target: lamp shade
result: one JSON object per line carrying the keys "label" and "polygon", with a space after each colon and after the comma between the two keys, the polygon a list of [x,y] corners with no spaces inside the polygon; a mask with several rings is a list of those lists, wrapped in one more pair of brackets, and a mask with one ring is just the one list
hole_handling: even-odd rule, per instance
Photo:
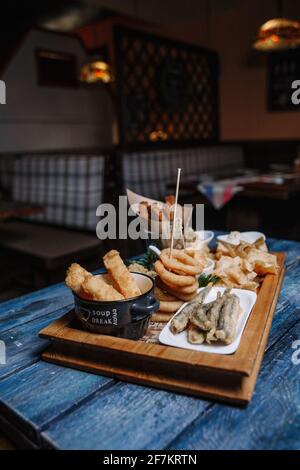
{"label": "lamp shade", "polygon": [[261,26],[258,33],[257,38],[253,45],[254,48],[261,51],[271,51],[282,50],[296,47],[300,45],[300,24],[298,21],[281,18],[276,18],[268,21]]}
{"label": "lamp shade", "polygon": [[112,76],[111,69],[108,63],[102,60],[94,58],[87,63],[82,66],[80,73],[80,81],[89,84],[103,83],[106,84],[110,83],[112,80]]}

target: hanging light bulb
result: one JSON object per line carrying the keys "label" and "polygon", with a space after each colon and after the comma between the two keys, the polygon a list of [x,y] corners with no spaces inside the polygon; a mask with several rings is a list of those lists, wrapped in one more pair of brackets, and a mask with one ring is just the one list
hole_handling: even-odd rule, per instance
{"label": "hanging light bulb", "polygon": [[80,73],[80,81],[89,84],[103,83],[106,84],[110,83],[113,79],[111,70],[110,65],[106,62],[99,58],[94,57],[88,62],[82,66]]}
{"label": "hanging light bulb", "polygon": [[295,20],[286,19],[281,17],[281,0],[278,3],[278,9],[279,17],[268,21],[261,26],[258,32],[257,38],[253,45],[256,50],[263,51],[274,51],[287,49],[296,47],[300,45],[300,23]]}

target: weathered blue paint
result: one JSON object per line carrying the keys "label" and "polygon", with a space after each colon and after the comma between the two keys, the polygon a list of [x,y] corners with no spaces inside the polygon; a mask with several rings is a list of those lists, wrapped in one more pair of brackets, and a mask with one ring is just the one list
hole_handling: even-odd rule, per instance
{"label": "weathered blue paint", "polygon": [[114,384],[114,380],[110,378],[91,374],[62,367],[42,361],[40,361],[28,367],[0,382],[0,409],[9,414],[14,410],[14,421],[18,425],[19,429],[23,428],[27,435],[29,434],[32,441],[37,442],[39,441],[40,430],[59,416],[62,417],[66,412],[70,412],[86,399],[86,397],[90,397],[97,391]]}
{"label": "weathered blue paint", "polygon": [[157,449],[166,448],[183,449],[234,448],[253,449],[270,448],[275,449],[300,448],[300,366],[292,363],[292,342],[300,337],[300,243],[280,240],[268,240],[270,250],[285,251],[287,255],[287,271],[277,306],[266,353],[252,402],[245,410],[177,394],[125,383],[115,382],[111,379],[44,363],[39,360],[39,354],[48,342],[37,337],[38,331],[68,310],[73,299],[62,283],[0,305],[0,338],[7,342],[8,363],[0,368],[0,413],[33,442],[40,446],[49,446],[64,449]]}
{"label": "weathered blue paint", "polygon": [[[0,379],[17,372],[19,370],[30,365],[35,362],[38,361],[41,353],[48,344],[48,340],[41,339],[38,335],[39,331],[53,321],[61,316],[63,312],[61,310],[57,310],[46,317],[42,315],[41,319],[38,318],[29,323],[22,324],[18,327],[6,331],[2,334],[0,334],[0,338],[6,345],[6,365],[0,365]],[[0,394],[1,392],[1,384],[0,386]]]}
{"label": "weathered blue paint", "polygon": [[[155,449],[164,447],[184,428],[193,422],[207,407],[209,403],[198,399],[140,386],[124,383],[119,384],[103,393],[98,393],[90,400],[84,404],[71,414],[49,426],[42,435],[46,442],[50,442],[56,447],[61,447],[65,449]],[[75,432],[68,436],[70,430],[77,428]]]}
{"label": "weathered blue paint", "polygon": [[209,409],[204,415],[200,417],[176,439],[171,443],[170,448],[180,449],[300,449],[300,410],[299,406],[300,394],[300,365],[294,365],[291,359],[293,351],[292,346],[293,341],[300,338],[300,321],[266,352],[253,399],[247,408],[243,410],[222,405],[216,405]]}

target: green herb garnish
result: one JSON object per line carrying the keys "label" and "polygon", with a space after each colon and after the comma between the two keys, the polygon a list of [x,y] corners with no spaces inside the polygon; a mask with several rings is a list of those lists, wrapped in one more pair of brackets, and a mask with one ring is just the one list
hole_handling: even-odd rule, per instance
{"label": "green herb garnish", "polygon": [[157,259],[157,255],[150,250],[148,249],[147,253],[138,258],[128,260],[124,263],[128,266],[129,266],[134,263],[139,264],[145,268],[149,271],[153,271],[153,266],[155,262]]}
{"label": "green herb garnish", "polygon": [[198,279],[199,285],[199,287],[204,287],[208,285],[210,283],[214,284],[218,282],[220,279],[219,277],[211,274],[207,275],[205,274],[201,274]]}

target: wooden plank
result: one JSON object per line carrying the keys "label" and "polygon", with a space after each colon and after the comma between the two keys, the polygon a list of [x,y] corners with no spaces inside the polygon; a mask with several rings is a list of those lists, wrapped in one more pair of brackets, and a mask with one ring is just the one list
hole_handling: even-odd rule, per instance
{"label": "wooden plank", "polygon": [[[246,435],[252,420],[259,420],[258,428],[263,422],[259,416],[268,398],[269,391],[276,385],[276,375],[284,376],[285,372],[281,371],[282,365],[282,360],[291,363],[289,354],[281,360],[281,346],[277,347],[271,340],[268,348],[267,358],[264,362],[258,387],[251,404],[245,409],[234,408],[221,405],[209,406],[208,402],[165,392],[159,392],[152,389],[134,385],[120,384],[109,391],[106,397],[102,396],[96,396],[70,415],[64,417],[51,425],[43,431],[42,435],[45,440],[45,446],[63,449],[147,449],[178,448],[185,449],[185,443],[177,446],[177,440],[186,433],[191,440],[197,431],[196,421],[201,423],[202,416],[206,423],[201,427],[202,435],[190,448],[222,448],[222,441],[228,432],[229,438],[225,439],[226,444],[234,432],[236,438],[232,440],[232,445],[239,440],[240,423],[244,422],[244,416],[247,416],[247,423],[241,427]],[[272,402],[268,408],[268,421],[272,422],[277,419],[272,410]],[[281,331],[281,343],[284,333],[286,338],[290,334],[282,325]],[[211,421],[212,433],[206,433],[207,421]],[[272,373],[271,383],[268,384],[270,371],[277,365],[276,372]],[[214,418],[209,416],[214,409],[218,409],[218,415]],[[76,427],[77,433],[71,437],[71,427]],[[205,445],[200,445],[203,434],[205,435]],[[299,318],[297,323],[294,327],[295,331],[299,331]],[[83,434],[90,436],[87,441],[82,439]],[[294,393],[294,397],[299,401],[299,393]],[[272,437],[277,440],[281,438],[276,435]],[[173,434],[177,434],[177,438],[172,438]],[[264,392],[264,384],[268,389]],[[267,371],[263,370],[269,364]],[[219,443],[214,444],[217,438]],[[275,392],[280,396],[280,391]],[[198,407],[199,402],[202,406]]]}
{"label": "wooden plank", "polygon": [[63,285],[56,286],[32,293],[0,304],[0,333],[12,328],[16,328],[17,326],[31,321],[44,315],[50,314],[54,311],[60,309],[66,313],[73,303],[73,298],[71,292]]}
{"label": "wooden plank", "polygon": [[41,328],[45,327],[55,319],[61,316],[61,309],[51,314],[44,316],[40,319],[38,318],[28,323],[22,324],[16,328],[8,330],[0,335],[0,339],[5,342],[6,350],[6,364],[0,366],[0,380],[15,373],[19,370],[24,368],[36,362],[40,359],[40,353],[44,350],[48,343],[46,340],[39,338],[38,333]]}
{"label": "wooden plank", "polygon": [[96,391],[103,390],[114,383],[112,379],[63,368],[47,363],[40,361],[39,362],[0,382],[0,413],[5,418],[31,441],[38,444],[40,430],[48,423],[57,417],[69,412],[74,408],[74,404],[80,407],[80,403],[93,395]]}
{"label": "wooden plank", "polygon": [[[144,442],[144,448],[147,448],[147,437],[153,448],[162,448],[161,443],[167,442],[167,436],[159,431],[160,425],[164,431],[167,427],[165,423],[161,423],[159,419],[159,412],[155,412],[160,409],[162,403],[160,396],[162,395],[170,397],[169,400],[164,400],[163,405],[168,408],[168,403],[172,401],[174,394],[165,392],[157,392],[156,399],[152,402],[154,407],[148,407],[148,398],[153,393],[152,389],[127,385],[129,387],[138,388],[143,395],[144,399],[139,402],[141,409],[140,422],[136,422],[136,427],[127,426],[127,418],[125,410],[120,410],[120,415],[118,423],[119,427],[124,429],[122,444],[126,449],[126,441],[128,444],[128,449],[132,442],[137,442],[136,448]],[[299,257],[299,244],[294,242],[278,242],[274,241],[271,246],[275,249],[284,249],[291,252],[287,255],[288,266],[287,273],[283,288],[285,295],[280,297],[276,315],[271,334],[271,346],[294,322],[294,303],[293,296],[296,301],[299,296],[299,292],[293,288],[293,295],[289,294],[289,286],[291,281],[293,281],[294,273],[299,277]],[[177,413],[172,403],[168,414],[168,409],[161,416],[162,421],[172,421],[169,425],[170,430],[172,427],[172,423],[176,422],[176,428],[177,434],[182,432],[186,424],[184,419],[182,423],[182,427],[178,424],[177,417]],[[95,420],[101,420],[102,416],[100,411],[102,406],[102,395],[95,404],[94,415]],[[110,436],[110,441],[115,448],[120,447],[119,443],[120,435],[117,433],[114,440],[114,436]],[[209,403],[198,400],[195,401],[198,403],[205,403],[205,407],[199,408],[199,412],[198,416],[204,412]],[[143,411],[147,416],[143,428],[144,436],[141,435],[140,423],[144,421]],[[80,422],[76,429],[78,432],[78,441],[80,438],[80,429],[84,428],[84,423]],[[181,397],[189,400],[191,410],[193,409],[195,400],[188,397]],[[56,437],[56,446],[60,448],[60,440],[58,434]],[[155,418],[156,422],[152,425],[150,417],[156,414]],[[106,429],[109,429],[104,421],[102,432]],[[112,403],[111,417],[114,417],[113,411],[114,403]],[[187,414],[189,414],[189,407],[187,404],[185,408]],[[173,432],[169,435],[172,440],[176,433]],[[63,424],[61,424],[61,430],[64,435]],[[70,433],[74,435],[74,429],[70,429]],[[81,410],[87,405],[82,404],[80,408]],[[74,447],[76,445],[76,440],[74,436]],[[104,395],[108,394],[114,387],[109,391],[107,391]],[[74,414],[70,411],[67,416]],[[140,433],[136,434],[136,428],[137,428]],[[131,393],[127,398],[131,400]],[[181,406],[180,400],[177,406]],[[126,409],[126,402],[123,407]],[[226,407],[219,407],[225,410]],[[243,413],[246,411],[237,410]],[[91,400],[87,400],[88,405]],[[147,436],[149,429],[150,435]],[[65,416],[60,418],[64,420]],[[100,438],[101,440],[101,433],[99,433]],[[131,424],[130,418],[128,421]]]}
{"label": "wooden plank", "polygon": [[257,388],[251,403],[242,413],[237,409],[215,405],[199,418],[176,439],[168,444],[168,448],[175,449],[269,449],[300,449],[300,391],[299,387],[300,381],[300,366],[292,363],[292,342],[300,339],[300,324],[299,319],[295,326],[283,336],[265,355],[262,370],[257,384]]}
{"label": "wooden plank", "polygon": [[[189,397],[125,383],[120,383],[103,394],[96,394],[92,399],[63,418],[50,425],[42,434],[45,447],[53,447],[63,449],[145,449],[158,449],[166,445],[170,436],[174,437],[206,409],[209,403]],[[77,429],[76,434],[73,429]]]}
{"label": "wooden plank", "polygon": [[[280,324],[277,324],[279,328],[283,327],[283,329],[286,324],[287,326],[287,320],[291,317],[290,314],[289,306],[286,302],[282,304],[279,319],[280,317]],[[145,389],[141,387],[140,387],[143,391],[144,396],[146,403],[147,401],[147,395],[145,394],[145,390],[149,391],[149,393],[152,393],[151,389]],[[169,399],[170,401],[173,394],[169,394],[170,398]],[[99,406],[101,407],[101,399],[99,402]],[[159,404],[159,394],[157,398]],[[160,446],[159,443],[157,448],[162,446]],[[292,273],[288,273],[289,275]],[[147,412],[146,409],[145,412]],[[151,414],[151,409],[150,412]]]}
{"label": "wooden plank", "polygon": [[[61,309],[66,313],[74,304],[73,295],[63,282],[34,292],[5,302],[0,303],[0,333],[12,328],[16,328],[17,326],[31,321],[44,315],[51,314],[56,310]],[[95,273],[103,272],[103,269],[99,269]]]}
{"label": "wooden plank", "polygon": [[66,293],[67,289],[63,282],[40,290],[38,290],[26,295],[0,303],[0,316],[8,312],[11,308],[13,312],[14,311],[22,308],[26,306],[34,301],[42,300],[57,296],[63,295]]}
{"label": "wooden plank", "polygon": [[41,337],[63,341],[73,347],[73,349],[80,345],[84,344],[91,348],[97,347],[99,351],[99,355],[103,354],[109,350],[112,353],[116,351],[120,357],[120,352],[130,360],[130,356],[136,357],[138,355],[141,360],[148,359],[159,360],[159,364],[177,367],[186,365],[205,368],[221,372],[235,373],[250,376],[255,364],[258,349],[261,342],[270,306],[272,304],[275,294],[278,295],[277,284],[281,282],[283,274],[284,258],[284,254],[278,254],[278,259],[280,266],[280,272],[278,276],[268,275],[265,279],[262,286],[255,305],[246,326],[243,336],[243,340],[235,354],[226,356],[215,355],[207,353],[201,353],[190,350],[179,349],[161,345],[149,344],[139,341],[134,341],[102,335],[88,333],[71,327],[62,328],[64,320],[59,320],[56,325],[51,326],[40,332]]}
{"label": "wooden plank", "polygon": [[246,405],[251,399],[263,356],[275,308],[283,277],[284,271],[282,270],[280,282],[277,283],[276,290],[264,330],[262,339],[258,350],[254,369],[252,375],[241,379],[225,374],[217,374],[208,369],[200,370],[187,364],[182,368],[176,367],[176,370],[169,365],[164,366],[154,362],[144,361],[142,357],[131,362],[128,356],[122,360],[118,352],[114,358],[114,351],[108,351],[107,354],[102,353],[100,357],[96,348],[93,355],[91,350],[87,352],[85,346],[72,348],[64,343],[57,343],[42,354],[44,359],[54,363],[111,376],[123,380],[164,389],[217,400],[227,401],[235,404]]}
{"label": "wooden plank", "polygon": [[[283,254],[278,254],[280,269],[279,276],[266,276],[258,296],[257,301],[246,326],[241,343],[237,352],[230,356],[223,356],[178,349],[166,346],[149,344],[141,341],[136,342],[113,337],[94,334],[74,328],[69,320],[70,316],[60,319],[41,332],[41,336],[52,340],[52,347],[42,355],[43,359],[60,364],[107,375],[111,375],[116,378],[196,395],[200,395],[211,398],[234,401],[235,403],[246,404],[251,398],[274,311],[284,273],[284,258]],[[248,376],[249,380],[242,380],[242,376]]]}
{"label": "wooden plank", "polygon": [[0,432],[3,432],[4,435],[8,437],[13,436],[12,440],[14,445],[19,449],[23,450],[24,449],[28,449],[35,450],[39,448],[29,440],[18,428],[13,426],[5,417],[0,414]]}

